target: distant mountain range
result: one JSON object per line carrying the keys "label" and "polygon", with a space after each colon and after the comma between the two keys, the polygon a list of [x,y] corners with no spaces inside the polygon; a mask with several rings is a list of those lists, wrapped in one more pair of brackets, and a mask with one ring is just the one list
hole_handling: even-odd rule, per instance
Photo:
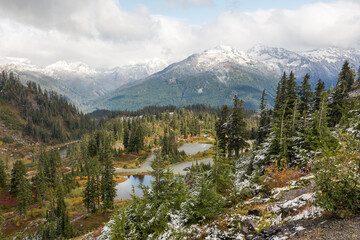
{"label": "distant mountain range", "polygon": [[166,61],[158,59],[119,67],[110,68],[94,69],[83,63],[79,62],[68,63],[63,61],[60,61],[42,68],[34,65],[28,59],[16,58],[0,58],[0,70],[11,71],[15,72],[20,76],[20,80],[24,83],[28,81],[33,81],[39,84],[44,88],[55,91],[65,96],[79,107],[80,109],[85,110],[88,102],[98,97],[115,90],[121,86],[146,77],[163,69],[168,65]]}
{"label": "distant mountain range", "polygon": [[164,61],[156,59],[142,63],[107,69],[93,69],[83,63],[73,63],[59,62],[42,68],[32,65],[29,60],[12,58],[0,59],[0,70],[9,70],[17,72],[23,81],[31,80],[37,82],[45,88],[52,89],[66,96],[83,110],[90,111],[97,109],[122,110],[126,109],[133,110],[149,105],[164,105],[171,104],[179,106],[196,103],[209,104],[215,106],[220,106],[224,104],[231,104],[233,95],[236,94],[245,101],[245,107],[254,109],[258,107],[262,90],[267,89],[270,105],[275,93],[276,86],[283,72],[294,72],[299,83],[305,74],[309,73],[311,77],[310,81],[313,86],[319,78],[325,81],[327,87],[336,84],[338,74],[344,61],[348,60],[353,67],[357,68],[360,61],[360,51],[355,49],[344,49],[332,47],[307,51],[291,51],[284,49],[257,45],[245,52],[228,46],[219,46],[191,56],[179,62],[169,65]]}

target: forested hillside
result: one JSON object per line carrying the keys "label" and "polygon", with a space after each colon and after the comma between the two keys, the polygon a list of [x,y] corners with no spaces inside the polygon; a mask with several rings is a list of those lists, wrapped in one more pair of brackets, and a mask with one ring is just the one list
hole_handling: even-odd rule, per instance
{"label": "forested hillside", "polygon": [[91,120],[89,116],[82,113],[72,104],[68,102],[65,97],[57,94],[56,92],[44,90],[38,85],[33,82],[28,82],[26,86],[22,85],[18,77],[11,72],[10,73],[2,72],[0,79],[0,95],[1,113],[0,120],[9,128],[21,132],[25,135],[31,136],[34,140],[47,143],[54,142],[65,142],[78,139],[85,133],[89,132],[95,129],[95,122]]}
{"label": "forested hillside", "polygon": [[[360,173],[359,169],[360,101],[356,93],[359,88],[359,75],[345,61],[335,88],[327,90],[320,79],[313,91],[309,83],[310,75],[306,74],[298,84],[293,72],[283,74],[278,84],[274,107],[270,109],[266,90],[262,91],[260,113],[245,109],[243,100],[235,94],[232,106],[224,105],[221,109],[203,105],[193,105],[182,108],[171,106],[150,106],[138,111],[94,112],[93,116],[99,119],[94,131],[81,137],[80,141],[68,146],[67,153],[61,157],[57,150],[40,150],[26,166],[22,160],[15,161],[11,171],[5,161],[0,161],[0,201],[4,203],[4,236],[10,238],[16,236],[34,239],[67,239],[79,236],[88,239],[271,239],[311,234],[314,227],[309,221],[319,222],[332,221],[328,216],[356,218],[360,211]],[[36,99],[43,97],[45,103],[55,103],[46,106],[59,106],[46,112],[51,114],[69,111],[79,118],[78,112],[62,98],[53,93],[38,93],[42,91],[31,84],[23,88],[12,74],[4,78],[7,84],[13,83],[22,90],[13,96],[2,100],[9,105],[20,106],[18,99],[30,99],[26,106],[43,107]],[[34,115],[19,112],[24,126],[28,126],[26,118]],[[140,186],[126,187],[133,184],[132,179],[140,179]],[[187,147],[204,149],[190,153],[185,151]],[[345,238],[354,234],[354,230],[350,229]]]}
{"label": "forested hillside", "polygon": [[[355,71],[345,62],[339,75],[338,83],[334,89],[326,90],[322,81],[318,81],[314,92],[309,85],[309,75],[305,75],[300,84],[297,84],[293,73],[288,74],[284,73],[278,85],[274,109],[269,109],[266,103],[267,99],[265,89],[261,101],[261,114],[257,139],[252,146],[253,151],[244,152],[250,147],[244,130],[246,126],[242,102],[235,96],[233,108],[223,107],[216,124],[215,156],[213,165],[197,165],[192,167],[189,174],[183,179],[174,178],[173,173],[167,169],[162,157],[158,157],[152,174],[156,181],[152,182],[151,187],[142,187],[143,197],[133,196],[129,206],[118,212],[103,230],[100,238],[123,239],[261,239],[285,238],[306,233],[314,227],[305,220],[319,218],[326,219],[327,214],[340,217],[350,217],[360,212],[359,139],[359,100],[349,96],[357,84]],[[341,235],[348,236],[354,232],[350,230]],[[301,225],[306,224],[308,230]]]}

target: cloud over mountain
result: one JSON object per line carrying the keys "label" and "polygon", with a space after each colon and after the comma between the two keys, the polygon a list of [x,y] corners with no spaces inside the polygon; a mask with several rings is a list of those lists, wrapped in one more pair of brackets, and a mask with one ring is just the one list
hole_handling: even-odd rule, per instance
{"label": "cloud over mountain", "polygon": [[[121,65],[131,62],[137,62],[158,57],[174,61],[181,59],[194,52],[198,52],[220,44],[230,45],[244,50],[257,43],[286,48],[293,50],[307,50],[315,48],[332,46],[360,48],[360,2],[351,0],[339,0],[328,3],[317,3],[305,5],[295,9],[276,9],[258,10],[253,12],[225,11],[212,21],[202,25],[193,25],[184,19],[151,13],[147,6],[139,3],[136,8],[130,11],[125,9],[117,0],[82,0],[74,1],[36,0],[32,1],[20,0],[7,1],[3,0],[0,3],[0,56],[24,57],[32,59],[36,64],[45,65],[59,60],[88,62],[92,67]],[[185,7],[190,6],[207,6],[215,3],[207,0],[182,0],[178,1],[172,0],[167,2]]]}

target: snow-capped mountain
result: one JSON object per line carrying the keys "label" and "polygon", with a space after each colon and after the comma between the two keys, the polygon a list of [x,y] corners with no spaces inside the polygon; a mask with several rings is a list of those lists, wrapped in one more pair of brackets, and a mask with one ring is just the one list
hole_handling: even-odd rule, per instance
{"label": "snow-capped mountain", "polygon": [[270,104],[275,93],[276,86],[283,72],[294,72],[298,82],[301,82],[306,73],[311,74],[310,82],[314,87],[319,77],[325,82],[327,87],[336,84],[338,75],[345,60],[349,61],[352,66],[357,68],[360,60],[360,52],[353,49],[348,50],[337,48],[329,48],[300,52],[296,52],[285,49],[257,45],[245,52],[229,46],[220,46],[192,55],[181,61],[170,65],[161,71],[132,84],[125,85],[111,93],[103,96],[92,102],[97,108],[118,109],[136,109],[148,105],[162,105],[166,104],[183,105],[195,103],[202,103],[220,106],[224,104],[231,104],[232,95],[236,94],[245,101],[245,106],[249,108],[257,108],[260,100],[262,90],[267,89]]}
{"label": "snow-capped mountain", "polygon": [[99,108],[116,109],[134,109],[149,105],[156,104],[160,105],[167,104],[183,105],[193,103],[203,103],[215,105],[231,104],[231,96],[237,94],[245,101],[245,105],[249,108],[257,108],[262,90],[266,89],[269,95],[269,102],[271,103],[279,79],[283,72],[294,72],[298,82],[301,82],[306,73],[311,74],[310,83],[314,86],[319,78],[325,82],[327,87],[335,86],[343,61],[348,60],[351,66],[357,69],[360,61],[360,51],[353,49],[344,49],[333,47],[304,51],[291,51],[286,49],[257,45],[244,52],[232,47],[221,45],[192,55],[181,61],[168,65],[166,61],[159,59],[148,60],[141,63],[133,63],[125,66],[97,69],[80,62],[70,62],[59,61],[45,67],[39,67],[33,64],[28,59],[18,58],[0,58],[0,70],[17,72],[23,82],[30,80],[37,82],[45,88],[54,90],[66,96],[83,110]]}
{"label": "snow-capped mountain", "polygon": [[334,47],[324,48],[307,51],[301,51],[295,52],[280,48],[269,47],[261,45],[257,45],[247,51],[247,53],[251,58],[256,59],[262,62],[279,75],[283,72],[288,72],[293,71],[299,82],[300,82],[307,72],[311,76],[310,83],[314,86],[317,80],[321,79],[325,82],[327,87],[336,84],[338,75],[345,60],[349,61],[350,65],[357,68],[360,61],[360,51],[353,49],[343,49]]}
{"label": "snow-capped mountain", "polygon": [[112,91],[125,84],[133,82],[146,77],[165,68],[168,64],[164,60],[158,59],[149,60],[142,63],[136,63],[129,65],[111,68],[95,69],[82,62],[71,62],[59,61],[45,67],[34,66],[29,59],[5,57],[7,58],[0,58],[0,70],[12,71],[18,74],[22,82],[31,81],[35,81],[43,87],[49,90],[53,90],[68,97],[73,102],[77,104],[81,109],[85,110],[84,105],[89,101]]}

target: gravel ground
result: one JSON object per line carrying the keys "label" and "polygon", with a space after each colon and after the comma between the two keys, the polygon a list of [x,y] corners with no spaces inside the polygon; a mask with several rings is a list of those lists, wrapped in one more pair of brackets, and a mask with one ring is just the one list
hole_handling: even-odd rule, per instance
{"label": "gravel ground", "polygon": [[295,240],[314,240],[312,239],[321,240],[360,240],[360,216],[354,216],[349,218],[343,219],[334,219],[336,218],[322,219],[314,220],[310,226],[306,226],[304,231],[296,236],[288,239]]}

